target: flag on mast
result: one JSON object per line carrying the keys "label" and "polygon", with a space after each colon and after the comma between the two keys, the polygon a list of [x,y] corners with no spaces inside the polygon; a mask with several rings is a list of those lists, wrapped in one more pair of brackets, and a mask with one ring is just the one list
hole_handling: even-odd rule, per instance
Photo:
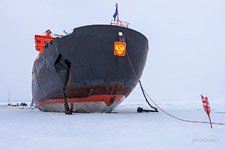
{"label": "flag on mast", "polygon": [[115,12],[113,16],[114,17],[114,21],[115,21],[117,16],[118,16],[118,6],[117,2],[115,8],[116,6],[116,8]]}

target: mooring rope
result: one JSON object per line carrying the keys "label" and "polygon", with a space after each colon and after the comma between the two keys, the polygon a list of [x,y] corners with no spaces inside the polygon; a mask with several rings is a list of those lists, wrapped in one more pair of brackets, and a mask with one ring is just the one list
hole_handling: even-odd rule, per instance
{"label": "mooring rope", "polygon": [[142,85],[141,80],[139,80],[137,75],[135,71],[130,58],[128,52],[126,52],[129,63],[133,72],[133,73],[138,81],[139,84],[143,95],[148,105],[153,109],[154,109],[153,112],[158,112],[157,108],[151,105],[147,98],[145,94],[144,89]]}
{"label": "mooring rope", "polygon": [[[157,108],[167,115],[171,117],[180,121],[187,122],[196,123],[200,123],[209,124],[209,122],[203,121],[193,120],[183,119],[174,115],[171,114],[166,111],[159,106],[149,95],[145,90],[141,82],[141,80],[139,80],[137,75],[134,69],[133,65],[129,56],[128,51],[126,51],[126,53],[128,60],[129,63],[133,73],[134,73],[135,77],[137,78],[141,89],[144,97],[148,105],[152,108],[157,112],[158,112]],[[221,125],[225,125],[225,123],[222,123],[212,122],[212,124]],[[154,107],[152,106],[147,98],[147,97],[152,101],[151,102],[157,107]],[[147,96],[146,98],[146,94]]]}

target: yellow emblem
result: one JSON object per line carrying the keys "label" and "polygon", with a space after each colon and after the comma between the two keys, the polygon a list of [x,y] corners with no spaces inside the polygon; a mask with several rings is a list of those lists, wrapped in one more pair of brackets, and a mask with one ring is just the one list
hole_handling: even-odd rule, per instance
{"label": "yellow emblem", "polygon": [[125,56],[126,50],[126,43],[124,42],[115,42],[114,45],[114,55],[119,56]]}

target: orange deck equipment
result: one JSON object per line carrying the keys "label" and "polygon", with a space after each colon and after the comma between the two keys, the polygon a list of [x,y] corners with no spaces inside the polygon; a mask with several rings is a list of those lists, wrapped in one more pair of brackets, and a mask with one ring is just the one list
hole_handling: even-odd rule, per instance
{"label": "orange deck equipment", "polygon": [[39,56],[37,57],[40,57],[42,55],[44,47],[45,47],[45,43],[46,44],[53,40],[55,38],[51,36],[51,33],[53,33],[49,30],[47,30],[46,33],[46,35],[35,35],[35,42],[36,46],[35,47],[38,52],[39,50]]}

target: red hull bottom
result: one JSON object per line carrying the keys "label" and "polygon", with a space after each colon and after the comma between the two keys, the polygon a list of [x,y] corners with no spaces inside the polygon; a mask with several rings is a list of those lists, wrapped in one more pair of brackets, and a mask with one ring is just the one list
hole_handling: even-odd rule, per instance
{"label": "red hull bottom", "polygon": [[[83,98],[67,98],[67,99],[69,106],[72,104],[73,104],[73,112],[85,113],[96,112],[110,112],[114,110],[125,98],[125,96],[123,95],[93,95],[95,96],[91,96]],[[46,100],[45,100],[35,103],[37,107],[38,108],[43,111],[52,112],[64,112],[64,99],[48,99]]]}

